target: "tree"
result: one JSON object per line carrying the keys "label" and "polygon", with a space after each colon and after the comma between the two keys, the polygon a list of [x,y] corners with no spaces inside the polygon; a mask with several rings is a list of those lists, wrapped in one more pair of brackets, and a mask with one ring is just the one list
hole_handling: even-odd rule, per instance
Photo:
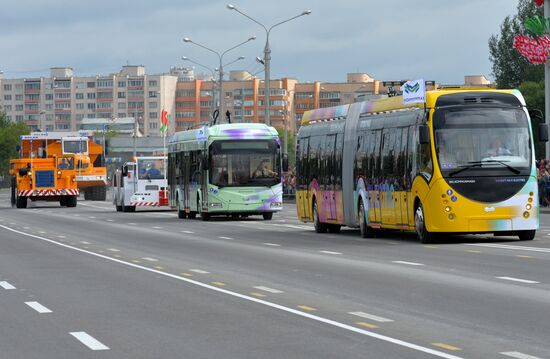
{"label": "tree", "polygon": [[[294,168],[295,164],[296,156],[295,152],[296,144],[296,138],[294,134],[290,131],[287,131],[288,150],[288,154],[289,166]],[[284,150],[284,130],[281,128],[276,128],[280,138],[281,142],[281,152],[285,151]]]}
{"label": "tree", "polygon": [[545,86],[544,81],[532,82],[534,81],[525,81],[518,87],[525,99],[527,108],[531,110],[539,110],[542,116],[531,116],[531,122],[533,131],[535,147],[535,155],[537,159],[542,159],[546,157],[545,150],[545,143],[539,142],[538,139],[538,129],[539,123],[544,120],[545,98]]}
{"label": "tree", "polygon": [[526,33],[523,26],[526,19],[535,15],[543,16],[542,9],[537,6],[532,0],[519,0],[517,8],[517,14],[512,17],[507,16],[501,25],[499,35],[492,35],[488,42],[490,55],[489,58],[492,63],[492,71],[496,81],[498,88],[517,88],[523,81],[533,81],[537,82],[544,79],[544,67],[539,65],[532,65],[513,47],[514,35]]}
{"label": "tree", "polygon": [[6,183],[6,181],[9,177],[9,160],[17,157],[16,145],[19,143],[19,136],[30,132],[26,124],[22,122],[16,122],[14,123],[9,121],[4,113],[0,111],[0,183],[2,182]]}

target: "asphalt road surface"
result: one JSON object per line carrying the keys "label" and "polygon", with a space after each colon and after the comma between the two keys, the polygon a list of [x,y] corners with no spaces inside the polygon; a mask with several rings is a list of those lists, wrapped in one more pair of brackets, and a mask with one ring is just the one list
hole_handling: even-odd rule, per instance
{"label": "asphalt road surface", "polygon": [[239,358],[368,358],[379,359],[402,358],[550,358],[550,215],[542,214],[541,227],[534,241],[520,242],[513,238],[485,236],[449,237],[434,245],[421,245],[412,233],[388,232],[375,239],[361,239],[357,230],[344,228],[340,234],[315,234],[312,225],[296,221],[294,204],[289,204],[269,222],[254,216],[239,221],[220,217],[210,221],[179,219],[172,211],[139,211],[135,213],[117,213],[110,202],[79,201],[77,208],[61,208],[55,203],[31,202],[28,209],[14,209],[9,206],[8,191],[0,191],[0,358],[12,359],[55,358]]}

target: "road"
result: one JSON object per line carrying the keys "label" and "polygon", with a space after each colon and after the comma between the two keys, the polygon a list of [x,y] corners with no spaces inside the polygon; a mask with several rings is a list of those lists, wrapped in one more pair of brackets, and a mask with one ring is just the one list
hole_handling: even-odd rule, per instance
{"label": "road", "polygon": [[6,190],[0,193],[0,358],[256,358],[516,358],[533,359],[550,357],[550,215],[542,214],[541,227],[534,242],[519,242],[513,238],[474,236],[453,237],[432,245],[421,245],[411,233],[384,233],[382,238],[361,239],[357,230],[345,229],[339,234],[316,234],[311,225],[296,221],[294,204],[290,204],[270,222],[254,216],[244,220],[216,219],[209,222],[178,219],[174,211],[139,211],[135,213],[117,213],[109,202],[79,201],[77,208],[64,208],[45,202],[30,203],[30,209],[10,209]]}

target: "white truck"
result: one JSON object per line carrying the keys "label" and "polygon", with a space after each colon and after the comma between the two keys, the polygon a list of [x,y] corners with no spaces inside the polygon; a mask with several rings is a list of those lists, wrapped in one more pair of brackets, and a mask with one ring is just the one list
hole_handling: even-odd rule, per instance
{"label": "white truck", "polygon": [[114,189],[113,202],[117,211],[134,212],[137,207],[148,208],[169,208],[168,193],[166,174],[166,157],[160,156],[150,156],[148,157],[137,157],[136,162],[126,162],[115,174],[113,184]]}

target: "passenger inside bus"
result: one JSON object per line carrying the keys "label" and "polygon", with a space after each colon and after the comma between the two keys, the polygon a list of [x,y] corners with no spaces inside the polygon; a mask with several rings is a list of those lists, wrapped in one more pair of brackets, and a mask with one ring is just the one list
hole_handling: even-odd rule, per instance
{"label": "passenger inside bus", "polygon": [[277,173],[268,168],[269,160],[265,159],[259,163],[259,164],[253,174],[254,179],[255,178],[264,177],[276,177]]}

